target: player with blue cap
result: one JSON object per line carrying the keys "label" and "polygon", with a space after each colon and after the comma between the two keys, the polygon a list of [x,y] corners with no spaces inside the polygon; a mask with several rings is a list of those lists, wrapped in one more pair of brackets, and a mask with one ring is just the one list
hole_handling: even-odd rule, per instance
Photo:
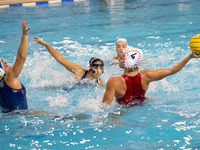
{"label": "player with blue cap", "polygon": [[13,66],[10,66],[4,59],[0,59],[0,108],[2,112],[7,113],[16,110],[24,110],[28,109],[28,106],[26,96],[26,90],[24,86],[20,81],[18,77],[20,74],[22,70],[27,56],[28,46],[28,40],[29,28],[26,27],[26,23],[24,19],[23,18],[21,22],[22,26],[22,32],[23,32],[21,41],[20,45],[18,49],[17,57]]}
{"label": "player with blue cap", "polygon": [[73,73],[76,80],[90,79],[98,83],[102,84],[105,82],[101,79],[100,78],[102,74],[104,69],[104,65],[103,61],[99,58],[93,57],[91,58],[88,64],[88,68],[86,69],[83,68],[79,65],[70,61],[67,59],[60,53],[55,49],[48,43],[41,39],[37,37],[34,37],[34,39],[36,43],[41,45],[45,47],[54,58],[69,71]]}

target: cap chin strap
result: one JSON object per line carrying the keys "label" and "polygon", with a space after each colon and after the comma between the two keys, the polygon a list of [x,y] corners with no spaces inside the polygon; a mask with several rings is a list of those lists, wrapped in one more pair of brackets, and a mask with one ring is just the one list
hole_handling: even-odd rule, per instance
{"label": "cap chin strap", "polygon": [[95,81],[98,83],[100,83],[101,78],[100,80],[100,78]]}

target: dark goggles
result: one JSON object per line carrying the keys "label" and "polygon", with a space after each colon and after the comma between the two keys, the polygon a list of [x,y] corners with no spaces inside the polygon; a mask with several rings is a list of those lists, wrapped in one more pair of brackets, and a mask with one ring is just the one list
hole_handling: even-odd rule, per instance
{"label": "dark goggles", "polygon": [[102,64],[93,64],[90,66],[97,67],[104,67],[104,65]]}

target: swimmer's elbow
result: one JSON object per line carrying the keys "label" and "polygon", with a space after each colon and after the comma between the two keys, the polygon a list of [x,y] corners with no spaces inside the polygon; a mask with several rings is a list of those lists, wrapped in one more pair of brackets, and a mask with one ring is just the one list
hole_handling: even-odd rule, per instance
{"label": "swimmer's elbow", "polygon": [[176,67],[171,67],[170,69],[169,67],[168,74],[171,75],[172,75],[178,72],[179,71],[181,71],[175,68]]}

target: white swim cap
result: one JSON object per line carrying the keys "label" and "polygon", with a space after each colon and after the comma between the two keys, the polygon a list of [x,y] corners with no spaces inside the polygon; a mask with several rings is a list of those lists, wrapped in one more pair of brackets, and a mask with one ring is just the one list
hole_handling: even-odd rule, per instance
{"label": "white swim cap", "polygon": [[133,68],[137,68],[138,65],[140,60],[141,60],[143,56],[143,52],[139,49],[131,47],[129,47],[129,48],[123,51],[124,55],[124,68],[129,69]]}
{"label": "white swim cap", "polygon": [[[127,46],[128,47],[125,49],[129,49],[129,46],[126,39],[124,38],[119,38],[116,42],[117,45],[117,42],[122,41],[122,42],[126,42]],[[115,46],[116,46],[116,45],[115,44]],[[115,48],[116,50],[116,47]]]}
{"label": "white swim cap", "polygon": [[118,43],[116,42],[122,41],[127,43],[127,40],[124,38],[120,38],[115,42]]}

